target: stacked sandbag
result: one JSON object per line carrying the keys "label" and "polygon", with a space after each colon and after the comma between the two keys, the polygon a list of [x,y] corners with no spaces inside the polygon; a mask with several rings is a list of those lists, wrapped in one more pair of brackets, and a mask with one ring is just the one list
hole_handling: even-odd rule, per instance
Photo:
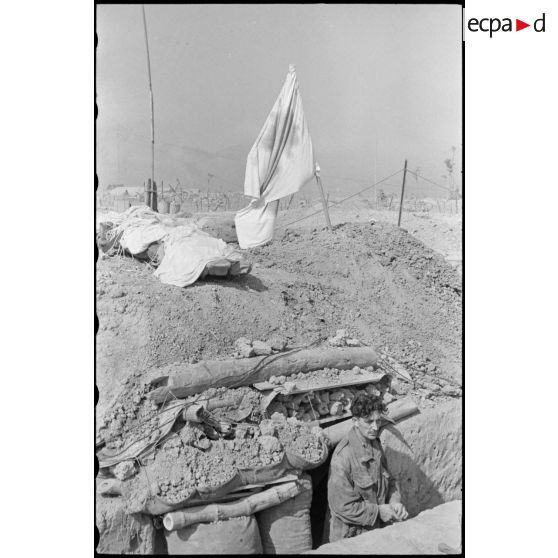
{"label": "stacked sandbag", "polygon": [[258,424],[237,424],[233,438],[208,439],[207,429],[188,423],[168,437],[150,454],[144,457],[139,471],[133,470],[132,475],[121,484],[129,513],[145,513],[157,515],[184,508],[212,499],[220,498],[244,486],[255,484],[265,485],[281,478],[291,471],[310,470],[322,464],[328,457],[328,444],[320,428],[312,428],[277,413]]}
{"label": "stacked sandbag", "polygon": [[174,531],[165,531],[168,554],[194,555],[205,554],[209,555],[228,554],[262,554],[262,545],[257,521],[253,515],[210,523],[199,523]]}
{"label": "stacked sandbag", "polygon": [[99,540],[95,551],[100,554],[154,554],[155,530],[151,517],[143,514],[127,514],[124,499],[117,497],[106,497],[96,496],[96,525],[99,535]]}
{"label": "stacked sandbag", "polygon": [[310,514],[310,510],[312,499],[312,485],[311,478],[306,474],[301,477],[299,481],[303,486],[303,491],[296,496],[280,504],[262,511],[256,514],[263,552],[265,554],[298,554],[312,549],[312,538]]}

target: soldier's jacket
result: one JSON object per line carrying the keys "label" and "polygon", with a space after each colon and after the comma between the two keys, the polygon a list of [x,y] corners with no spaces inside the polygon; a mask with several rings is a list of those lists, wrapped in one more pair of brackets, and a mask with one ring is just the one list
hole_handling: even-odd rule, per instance
{"label": "soldier's jacket", "polygon": [[330,524],[330,541],[354,536],[381,525],[381,521],[378,514],[378,506],[382,504],[400,502],[400,494],[397,484],[388,471],[386,458],[379,440],[370,441],[364,438],[354,426],[343,440],[339,442],[332,456],[328,481],[328,501],[331,515]]}

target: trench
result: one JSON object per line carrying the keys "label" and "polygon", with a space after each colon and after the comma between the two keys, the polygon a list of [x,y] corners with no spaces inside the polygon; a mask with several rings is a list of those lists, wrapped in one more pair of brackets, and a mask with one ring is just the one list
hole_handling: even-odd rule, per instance
{"label": "trench", "polygon": [[[462,466],[461,461],[462,421],[461,398],[455,398],[397,423],[398,435],[385,431],[381,438],[390,471],[399,483],[402,500],[409,513],[409,519],[443,504],[461,499]],[[316,550],[328,542],[328,513],[327,491],[328,475],[333,449],[324,463],[306,472],[311,477],[312,491],[312,498],[309,510],[312,541],[312,549]],[[142,551],[138,547],[139,553],[164,555],[169,553],[164,528],[152,530],[153,541]]]}
{"label": "trench", "polygon": [[328,473],[331,460],[332,454],[331,452],[325,463],[313,470],[309,471],[312,481],[312,487],[313,493],[310,511],[310,516],[312,535],[312,547],[314,550],[326,542],[327,512],[328,508],[327,491]]}

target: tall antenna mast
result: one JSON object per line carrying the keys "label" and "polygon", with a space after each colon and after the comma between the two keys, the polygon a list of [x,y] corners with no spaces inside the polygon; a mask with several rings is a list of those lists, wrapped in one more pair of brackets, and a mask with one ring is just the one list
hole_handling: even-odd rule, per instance
{"label": "tall antenna mast", "polygon": [[142,5],[142,9],[144,28],[145,39],[147,56],[147,63],[149,86],[150,97],[151,113],[151,174],[152,188],[154,188],[154,119],[154,107],[152,86],[151,73],[148,40],[146,18],[144,5]]}

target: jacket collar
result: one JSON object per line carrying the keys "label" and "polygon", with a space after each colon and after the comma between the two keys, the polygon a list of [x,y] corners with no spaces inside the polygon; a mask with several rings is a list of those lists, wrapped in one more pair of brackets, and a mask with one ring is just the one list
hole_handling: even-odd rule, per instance
{"label": "jacket collar", "polygon": [[359,461],[363,462],[375,460],[381,450],[381,446],[378,439],[371,441],[366,439],[358,430],[354,425],[348,433],[348,442],[356,457]]}

